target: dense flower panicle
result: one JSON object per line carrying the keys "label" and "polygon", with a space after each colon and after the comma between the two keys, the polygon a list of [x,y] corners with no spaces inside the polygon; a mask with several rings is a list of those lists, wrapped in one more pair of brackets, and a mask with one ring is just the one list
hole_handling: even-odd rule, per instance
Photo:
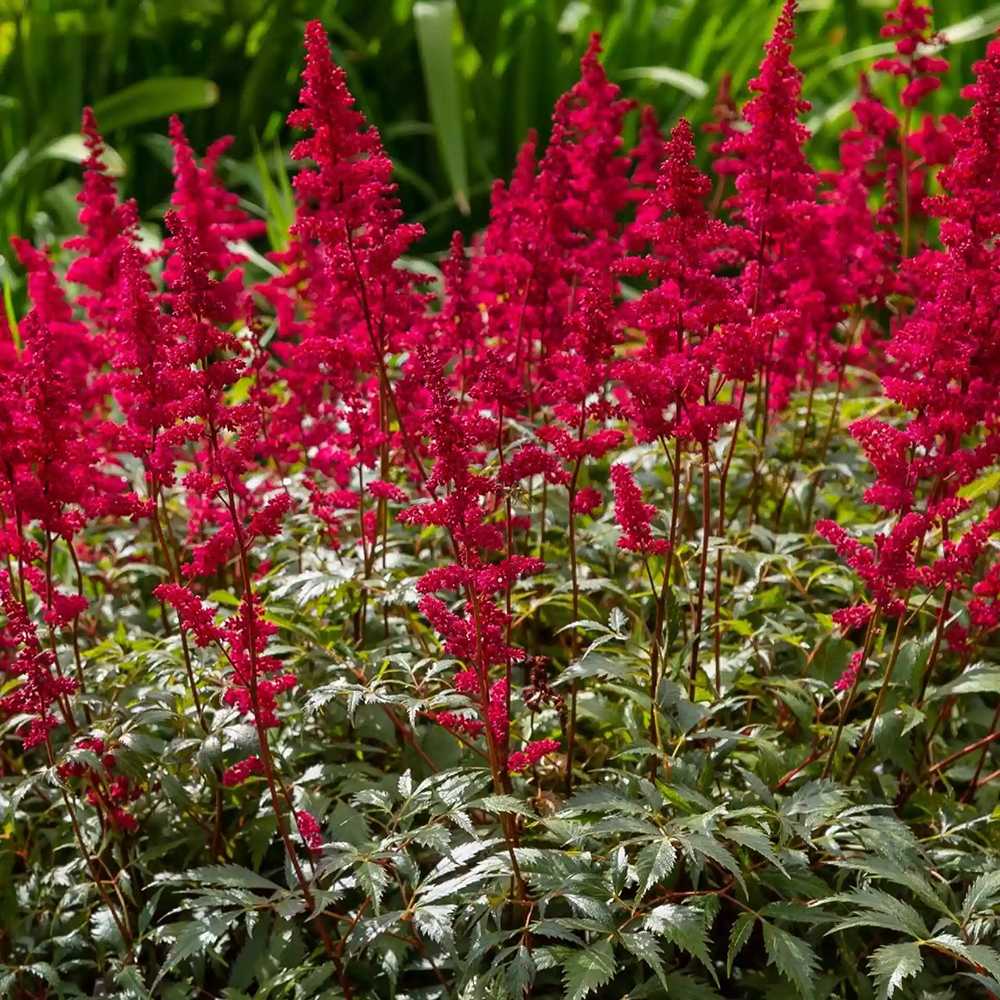
{"label": "dense flower panicle", "polygon": [[[292,127],[310,133],[294,145],[291,158],[313,162],[295,175],[296,214],[289,250],[273,255],[285,272],[258,289],[276,308],[280,336],[275,347],[286,368],[290,397],[287,405],[275,411],[271,433],[305,448],[329,442],[347,409],[360,406],[375,416],[379,411],[384,358],[418,340],[427,326],[421,320],[426,299],[416,288],[416,276],[395,265],[423,231],[420,226],[403,222],[389,161],[378,134],[355,108],[343,70],[334,64],[323,26],[316,20],[306,27],[306,59],[299,107],[287,119]],[[398,418],[406,423],[406,413],[397,392]],[[379,435],[384,438],[385,426],[378,420]]]}
{"label": "dense flower panicle", "polygon": [[272,538],[279,534],[284,517],[293,509],[293,498],[286,492],[279,492],[264,503],[257,512],[252,515],[247,527],[247,535],[250,540],[267,539]]}
{"label": "dense flower panicle", "polygon": [[[425,348],[419,351],[415,363],[430,400],[425,418],[434,463],[426,484],[431,491],[447,490],[444,496],[406,508],[398,517],[403,523],[441,526],[451,538],[455,561],[429,569],[417,583],[421,611],[441,638],[446,652],[465,664],[452,680],[455,690],[473,700],[479,718],[451,712],[436,713],[434,717],[445,728],[471,738],[487,735],[492,754],[505,761],[510,729],[508,706],[511,693],[506,677],[494,679],[490,672],[527,659],[524,651],[508,642],[512,616],[497,606],[496,596],[510,591],[518,580],[542,571],[545,565],[542,559],[511,553],[497,560],[493,554],[505,548],[506,534],[486,520],[493,512],[489,498],[516,485],[521,477],[553,471],[546,454],[532,444],[521,450],[522,458],[503,465],[498,477],[476,470],[479,438],[496,435],[496,421],[485,421],[464,409],[452,391],[438,354]],[[460,593],[465,601],[455,610],[435,595],[442,590]]]}
{"label": "dense flower panicle", "polygon": [[[913,311],[895,326],[887,350],[892,366],[882,379],[885,393],[911,412],[904,429],[894,434],[890,470],[883,467],[876,487],[921,489],[940,499],[951,496],[995,461],[998,450],[997,419],[1000,414],[1000,344],[996,335],[995,303],[1000,295],[998,236],[1000,232],[1000,202],[995,181],[1000,163],[1000,44],[995,40],[988,45],[986,58],[975,64],[976,82],[965,93],[976,102],[969,114],[954,130],[954,161],[940,172],[944,194],[929,201],[930,211],[940,219],[943,250],[925,249],[908,264],[908,280],[916,295]],[[968,435],[975,435],[979,441],[970,445]],[[905,466],[906,483],[900,482]]]}
{"label": "dense flower panicle", "polygon": [[732,134],[722,147],[721,153],[739,159],[739,170],[735,179],[737,194],[732,205],[739,218],[751,232],[778,249],[782,240],[797,229],[803,220],[802,213],[811,214],[817,178],[802,152],[809,133],[798,117],[811,106],[801,96],[801,74],[791,62],[796,0],[785,0],[773,34],[766,46],[759,73],[747,86],[755,95],[743,109],[742,115],[750,128]]}
{"label": "dense flower panicle", "polygon": [[[232,143],[232,137],[224,137],[214,142],[207,150],[201,164],[197,162],[180,120],[176,115],[171,117],[169,127],[173,158],[174,187],[171,199],[172,208],[195,235],[205,256],[207,269],[223,277],[245,258],[230,247],[232,243],[257,237],[265,232],[264,222],[250,219],[239,206],[237,196],[224,188],[216,174],[218,161]],[[164,279],[173,286],[179,261],[171,257],[165,266]],[[233,281],[243,284],[238,274]]]}
{"label": "dense flower panicle", "polygon": [[886,616],[897,617],[905,611],[905,598],[918,579],[914,548],[916,543],[926,530],[928,522],[926,517],[913,513],[905,515],[887,534],[876,534],[872,548],[852,536],[841,526],[831,520],[819,520],[815,526],[816,533],[834,545],[841,557],[866,585],[872,601]]}
{"label": "dense flower panicle", "polygon": [[[133,833],[139,829],[138,819],[125,808],[142,795],[142,788],[125,774],[115,772],[117,761],[116,755],[110,751],[104,739],[100,737],[84,737],[76,740],[73,745],[71,757],[62,761],[57,767],[57,773],[66,782],[76,779],[83,779],[85,800],[92,806],[117,830]],[[97,765],[93,767],[86,758],[91,755],[97,758]]]}
{"label": "dense flower panicle", "polygon": [[894,39],[896,57],[878,60],[874,66],[875,70],[901,76],[907,81],[901,94],[901,101],[906,108],[913,108],[920,104],[925,97],[940,87],[940,75],[947,71],[949,64],[946,59],[921,51],[935,41],[930,30],[932,7],[923,5],[917,0],[899,0],[898,6],[885,14],[885,22],[881,30],[882,37]]}
{"label": "dense flower panicle", "polygon": [[33,307],[19,325],[24,349],[11,366],[0,373],[0,501],[26,530],[33,521],[53,536],[71,539],[90,517],[127,512],[123,480],[105,473],[101,467],[110,425],[94,409],[98,398],[91,380],[85,330],[73,317],[46,255],[19,240],[15,246],[29,270],[29,292]]}
{"label": "dense flower panicle", "polygon": [[224,634],[222,629],[215,622],[215,610],[206,604],[188,588],[179,584],[163,583],[154,588],[154,595],[159,599],[169,604],[177,611],[182,629],[194,634],[197,645],[203,648],[221,640]]}
{"label": "dense flower panicle", "polygon": [[859,650],[853,653],[847,667],[833,685],[834,691],[838,693],[843,693],[851,691],[857,683],[863,664],[863,652]]}
{"label": "dense flower panicle", "polygon": [[614,489],[614,517],[622,532],[617,544],[620,548],[645,555],[662,554],[669,550],[669,543],[663,539],[655,539],[652,534],[651,522],[656,513],[655,505],[643,503],[641,491],[630,470],[624,465],[616,464],[611,467],[611,477]]}
{"label": "dense flower panicle", "polygon": [[1000,629],[1000,562],[994,562],[986,572],[982,579],[976,582],[972,589],[975,596],[968,604],[969,617],[972,624],[982,635]]}
{"label": "dense flower panicle", "polygon": [[83,184],[77,199],[81,206],[79,220],[84,234],[65,240],[64,247],[79,254],[66,271],[67,280],[85,286],[92,294],[80,294],[77,299],[95,325],[99,335],[106,331],[115,314],[120,257],[125,246],[137,241],[138,211],[134,201],[119,202],[116,184],[105,162],[106,148],[92,109],[88,107],[83,110],[81,129],[88,155],[84,162]]}
{"label": "dense flower panicle", "polygon": [[4,668],[9,677],[19,678],[18,685],[0,699],[0,712],[7,716],[26,715],[28,719],[19,730],[24,749],[29,750],[47,741],[50,732],[59,724],[52,709],[61,699],[76,692],[77,685],[74,679],[60,676],[54,652],[42,648],[34,625],[30,620],[26,609],[14,593],[8,572],[0,569],[0,602],[6,621],[1,632],[17,651],[13,661]]}
{"label": "dense flower panicle", "polygon": [[229,686],[223,697],[224,703],[234,706],[243,714],[252,717],[261,729],[274,728],[279,725],[277,710],[277,696],[295,687],[298,679],[291,673],[278,673],[282,667],[281,661],[275,657],[266,655],[268,643],[277,630],[275,625],[264,618],[260,599],[255,595],[245,595],[238,610],[222,625],[223,639],[227,649],[227,658],[233,669],[228,679]]}
{"label": "dense flower panicle", "polygon": [[405,492],[398,486],[392,483],[382,480],[372,480],[366,484],[366,489],[374,498],[399,503],[409,503],[409,498]]}
{"label": "dense flower panicle", "polygon": [[711,119],[701,126],[703,132],[714,137],[709,149],[712,160],[712,170],[723,179],[740,171],[740,161],[737,155],[723,153],[729,140],[738,132],[737,124],[742,118],[732,94],[732,75],[726,71],[720,78],[713,106]]}
{"label": "dense flower panicle", "polygon": [[323,841],[322,830],[318,821],[314,815],[305,809],[299,809],[294,812],[297,828],[304,843],[311,853],[316,854],[320,853]]}
{"label": "dense flower panicle", "polygon": [[710,403],[709,381],[720,367],[728,374],[751,374],[757,366],[752,357],[741,364],[726,332],[745,325],[747,314],[732,280],[720,276],[719,271],[751,250],[744,233],[712,217],[704,204],[711,184],[695,165],[694,133],[690,125],[681,118],[666,143],[656,185],[641,206],[632,234],[633,247],[648,247],[647,255],[627,257],[619,267],[624,274],[644,275],[653,285],[637,300],[622,307],[622,321],[646,335],[642,350],[614,366],[623,387],[617,393],[638,441],[672,438],[700,441],[713,440],[721,424],[734,420],[738,411],[731,406]]}
{"label": "dense flower panicle", "polygon": [[559,740],[545,739],[528,743],[523,750],[516,751],[510,754],[508,761],[508,772],[513,773],[518,773],[532,767],[545,757],[560,750]]}
{"label": "dense flower panicle", "polygon": [[865,627],[871,619],[875,610],[871,605],[861,604],[835,611],[832,616],[833,621],[845,633]]}
{"label": "dense flower panicle", "polygon": [[[951,251],[965,253],[969,264],[979,263],[982,259],[976,256],[977,245],[993,239],[1000,230],[1000,193],[997,189],[996,174],[1000,141],[997,136],[997,128],[1000,123],[1000,39],[992,39],[987,47],[985,57],[974,64],[975,81],[962,89],[962,97],[975,102],[968,115],[951,128],[949,137],[953,151],[949,164],[940,171],[939,178],[946,194],[931,201],[930,208],[942,221],[941,239]],[[978,250],[993,249],[979,246]]]}
{"label": "dense flower panicle", "polygon": [[438,712],[433,715],[434,720],[440,725],[452,732],[458,733],[475,738],[482,734],[486,724],[475,717],[449,712]]}
{"label": "dense flower panicle", "polygon": [[839,271],[823,254],[827,234],[818,199],[819,177],[806,158],[804,148],[810,134],[799,118],[810,106],[801,96],[801,74],[791,61],[796,0],[785,0],[758,74],[748,86],[755,95],[742,110],[748,129],[734,133],[722,146],[722,155],[736,159],[735,192],[729,203],[735,219],[745,227],[752,242],[751,258],[740,277],[742,299],[753,319],[749,326],[750,340],[758,342],[768,410],[782,410],[795,387],[815,385],[839,359],[839,350],[830,334],[852,296]]}
{"label": "dense flower panicle", "polygon": [[587,515],[592,515],[603,503],[603,498],[600,492],[596,489],[592,487],[584,487],[576,492],[573,501],[573,509],[575,513]]}
{"label": "dense flower panicle", "polygon": [[52,362],[68,381],[72,397],[78,401],[83,410],[88,411],[97,404],[99,387],[93,385],[95,361],[102,361],[99,349],[95,358],[95,343],[84,323],[77,318],[56,273],[49,253],[18,237],[12,237],[11,242],[20,263],[26,270],[28,296],[32,307],[30,315],[54,351]]}
{"label": "dense flower panicle", "polygon": [[576,249],[574,259],[581,270],[605,268],[620,252],[618,241],[621,230],[621,216],[630,198],[627,156],[623,155],[622,127],[625,116],[632,106],[631,102],[621,99],[619,87],[609,81],[598,57],[601,51],[600,38],[595,32],[582,59],[580,80],[558,100],[554,109],[552,135],[539,169],[539,193],[546,205],[552,234],[564,250]]}
{"label": "dense flower panicle", "polygon": [[231,765],[224,770],[222,776],[222,781],[225,786],[232,787],[240,785],[252,776],[264,774],[263,763],[258,756],[252,755]]}
{"label": "dense flower panicle", "polygon": [[[862,75],[859,86],[860,95],[851,107],[856,124],[842,133],[840,143],[840,169],[821,175],[828,188],[822,192],[821,216],[824,227],[824,245],[829,259],[840,261],[844,271],[845,298],[854,303],[882,300],[896,289],[895,267],[899,256],[899,241],[896,231],[896,181],[900,164],[899,150],[893,146],[899,134],[899,120],[872,92],[867,76]],[[874,208],[870,203],[872,191],[884,187],[883,204]]]}
{"label": "dense flower panicle", "polygon": [[907,511],[914,500],[912,472],[907,455],[912,443],[904,432],[889,424],[872,418],[864,418],[853,423],[850,428],[851,434],[862,446],[877,475],[876,483],[863,494],[866,502],[879,505],[889,511]]}
{"label": "dense flower panicle", "polygon": [[650,105],[643,105],[641,112],[639,130],[637,141],[629,155],[633,162],[631,177],[630,199],[637,201],[644,200],[649,190],[656,186],[661,164],[666,154],[666,145],[655,110]]}

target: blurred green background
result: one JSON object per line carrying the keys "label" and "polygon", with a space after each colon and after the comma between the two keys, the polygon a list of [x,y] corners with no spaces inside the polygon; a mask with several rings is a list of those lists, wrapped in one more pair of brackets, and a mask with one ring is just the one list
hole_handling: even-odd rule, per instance
{"label": "blurred green background", "polygon": [[[228,179],[253,211],[272,215],[271,241],[280,242],[289,211],[285,156],[291,140],[283,121],[297,94],[304,20],[321,17],[361,107],[380,129],[395,163],[406,210],[428,228],[422,251],[441,250],[454,227],[470,232],[484,222],[491,179],[508,174],[519,142],[532,125],[545,133],[553,101],[576,79],[577,63],[591,30],[603,32],[607,70],[629,97],[653,104],[667,124],[683,113],[699,123],[707,119],[720,77],[729,72],[739,101],[778,11],[778,0],[302,0],[0,0],[0,254],[13,231],[41,240],[56,239],[74,228],[81,144],[74,136],[82,104],[93,103],[120,162],[124,190],[138,198],[146,219],[155,223],[169,194],[169,149],[164,138],[167,113],[181,111],[197,149],[223,133],[238,137],[224,166]],[[888,47],[877,34],[887,4],[878,0],[802,0],[796,61],[806,74],[806,96],[812,101],[813,157],[820,164],[832,162],[860,72]],[[934,111],[962,107],[958,92],[1000,18],[1000,5],[974,0],[939,0],[935,23],[948,34],[952,70],[929,105]]]}

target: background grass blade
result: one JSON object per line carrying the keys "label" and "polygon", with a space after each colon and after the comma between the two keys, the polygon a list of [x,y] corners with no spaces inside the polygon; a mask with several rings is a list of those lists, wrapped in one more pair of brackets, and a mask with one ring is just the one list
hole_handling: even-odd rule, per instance
{"label": "background grass blade", "polygon": [[432,120],[435,128],[439,147],[456,205],[463,214],[469,214],[468,189],[468,177],[463,124],[462,105],[456,68],[454,36],[456,27],[456,13],[454,0],[420,0],[413,7],[416,36]]}

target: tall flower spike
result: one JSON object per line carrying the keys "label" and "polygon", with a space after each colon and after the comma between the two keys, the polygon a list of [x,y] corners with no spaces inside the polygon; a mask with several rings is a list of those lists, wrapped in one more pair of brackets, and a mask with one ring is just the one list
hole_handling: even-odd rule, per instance
{"label": "tall flower spike", "polygon": [[[233,141],[231,136],[220,138],[207,149],[201,166],[197,162],[180,119],[175,115],[170,118],[169,130],[174,159],[173,164],[174,188],[170,201],[174,211],[196,238],[206,259],[205,263],[208,270],[223,277],[246,258],[229,248],[232,243],[257,237],[265,232],[265,224],[258,220],[251,220],[239,206],[237,196],[225,188],[217,177],[217,163]],[[168,284],[175,284],[180,263],[176,257],[170,257],[165,268],[165,279]]]}
{"label": "tall flower spike", "polygon": [[765,51],[758,75],[748,85],[755,95],[742,110],[749,129],[732,135],[723,145],[722,154],[739,160],[735,196],[729,201],[735,216],[749,231],[755,245],[753,258],[743,272],[743,296],[751,317],[751,329],[763,352],[763,413],[780,409],[796,385],[813,383],[823,376],[823,363],[832,360],[829,333],[851,295],[835,268],[822,258],[823,230],[817,207],[818,176],[805,158],[804,146],[810,134],[799,118],[811,105],[801,97],[802,75],[792,62],[796,0],[786,0]]}
{"label": "tall flower spike", "polygon": [[389,446],[389,413],[405,426],[406,416],[397,393],[391,403],[386,357],[412,346],[427,329],[421,321],[425,298],[416,288],[416,276],[398,266],[400,258],[424,232],[419,225],[403,223],[391,166],[378,133],[355,108],[343,70],[333,62],[325,31],[318,20],[306,25],[306,58],[299,107],[288,116],[289,125],[309,133],[291,149],[292,159],[312,161],[295,176],[296,215],[289,250],[274,257],[288,270],[259,289],[278,309],[280,339],[277,350],[289,368],[289,386],[297,413],[287,413],[290,425],[320,427],[311,444],[325,445],[345,416],[343,409],[361,402],[377,416],[379,441],[374,442],[376,449]]}
{"label": "tall flower spike", "polygon": [[623,154],[622,125],[633,102],[621,99],[619,87],[609,81],[598,57],[601,53],[600,36],[595,32],[582,59],[580,80],[557,101],[553,115],[553,126],[549,146],[540,166],[539,180],[542,196],[548,207],[553,234],[566,251],[576,250],[572,261],[580,271],[604,267],[620,252],[617,243],[621,228],[621,216],[630,198],[629,161]]}
{"label": "tall flower spike", "polygon": [[939,88],[941,84],[940,75],[947,71],[949,64],[945,58],[926,53],[926,47],[935,41],[931,31],[931,5],[924,6],[917,0],[900,0],[896,8],[887,12],[881,32],[882,37],[894,39],[896,57],[878,60],[874,65],[874,70],[900,76],[907,81],[901,94],[901,103],[908,109],[916,107],[926,96]]}
{"label": "tall flower spike", "polygon": [[743,108],[743,116],[749,127],[746,131],[733,133],[722,146],[721,154],[739,160],[739,171],[736,177],[737,195],[732,205],[743,224],[763,242],[776,243],[797,230],[803,209],[808,210],[814,201],[816,178],[804,155],[803,147],[810,134],[798,117],[811,107],[801,96],[802,75],[791,61],[797,0],[785,0],[772,36],[765,46],[765,55],[758,74],[747,86],[756,96]]}
{"label": "tall flower spike", "polygon": [[730,337],[729,329],[741,330],[746,311],[741,304],[733,280],[719,276],[718,271],[732,259],[749,251],[743,231],[710,216],[704,202],[712,184],[694,163],[694,133],[688,122],[682,118],[669,135],[656,186],[641,206],[632,236],[635,247],[649,252],[624,259],[620,271],[646,278],[651,286],[639,299],[622,306],[624,324],[641,331],[647,337],[642,349],[615,366],[623,385],[618,394],[638,440],[666,437],[701,440],[714,437],[720,423],[735,419],[737,411],[732,406],[709,403],[708,379],[716,371],[731,377],[749,378],[756,369],[740,337]]}
{"label": "tall flower spike", "polygon": [[134,201],[119,202],[116,183],[105,162],[107,152],[92,109],[88,107],[83,112],[81,129],[88,155],[84,162],[83,184],[77,199],[81,206],[79,221],[84,230],[83,234],[66,240],[64,246],[80,255],[69,266],[66,276],[68,281],[83,285],[94,294],[79,296],[78,300],[100,332],[106,331],[110,325],[116,308],[115,295],[119,273],[119,261],[124,245],[136,241],[138,214]]}
{"label": "tall flower spike", "polygon": [[666,540],[653,538],[650,524],[656,512],[655,505],[643,503],[641,491],[630,470],[622,464],[614,464],[611,469],[611,477],[614,489],[615,519],[622,531],[618,544],[620,548],[646,555],[666,553],[670,547]]}

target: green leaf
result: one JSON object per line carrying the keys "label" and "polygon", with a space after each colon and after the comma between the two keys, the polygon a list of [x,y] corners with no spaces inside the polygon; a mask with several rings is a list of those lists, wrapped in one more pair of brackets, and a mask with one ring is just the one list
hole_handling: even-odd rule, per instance
{"label": "green leaf", "polygon": [[623,933],[620,937],[621,943],[628,951],[650,967],[665,986],[665,972],[656,938],[650,933],[641,931],[633,933]]}
{"label": "green leaf", "polygon": [[725,831],[725,836],[730,840],[757,853],[775,867],[787,877],[787,872],[768,837],[760,831],[749,827],[740,826],[736,827],[728,827]]}
{"label": "green leaf", "polygon": [[708,95],[708,85],[705,81],[686,72],[669,66],[659,65],[657,66],[642,66],[629,68],[619,71],[618,77],[625,79],[641,79],[660,84],[666,84],[683,92],[696,99],[700,99]]}
{"label": "green leaf", "polygon": [[746,883],[739,864],[734,856],[726,847],[711,836],[707,834],[695,832],[686,832],[682,834],[678,834],[677,838],[688,853],[696,852],[705,856],[714,861],[731,874],[746,893]]}
{"label": "green leaf", "polygon": [[[69,133],[58,138],[49,143],[38,152],[37,159],[55,159],[81,164],[91,155],[81,134]],[[124,175],[126,171],[126,164],[115,150],[110,147],[106,146],[104,150],[103,163],[109,175],[116,177]]]}
{"label": "green leaf", "polygon": [[382,865],[369,861],[361,861],[353,867],[353,873],[362,892],[372,900],[374,912],[378,913],[381,899],[390,880],[390,876]]}
{"label": "green leaf", "polygon": [[462,214],[469,214],[467,171],[461,99],[458,84],[453,36],[455,21],[455,0],[419,0],[413,7],[416,35],[432,119],[446,172],[448,176],[456,206]]}
{"label": "green leaf", "polygon": [[869,958],[869,964],[878,989],[878,1000],[888,1000],[901,985],[906,978],[916,976],[921,971],[923,964],[919,946],[914,943],[907,942],[880,947]]}
{"label": "green leaf", "polygon": [[775,965],[779,972],[794,986],[805,1000],[811,1000],[815,995],[815,980],[818,964],[816,953],[808,943],[773,924],[762,921],[764,941],[769,963]]}
{"label": "green leaf", "polygon": [[928,934],[923,919],[911,905],[898,897],[871,887],[832,897],[832,901],[847,903],[850,909],[850,915],[831,929],[830,933],[854,927],[876,927],[896,931],[919,940]]}
{"label": "green leaf", "polygon": [[1000,485],[1000,469],[994,469],[966,484],[957,491],[959,497],[969,500],[974,500],[987,493]]}
{"label": "green leaf", "polygon": [[974,965],[978,971],[986,971],[992,978],[1000,980],[1000,954],[990,946],[968,944],[953,934],[939,934],[925,942],[937,950],[952,954]]}
{"label": "green leaf", "polygon": [[213,106],[218,101],[219,91],[215,83],[206,79],[191,77],[156,77],[140,81],[101,99],[94,106],[95,115],[102,128],[106,132],[182,112],[203,109]]}
{"label": "green leaf", "polygon": [[186,959],[200,953],[215,943],[228,929],[238,916],[235,911],[221,914],[205,920],[197,920],[174,926],[178,929],[171,935],[175,942],[160,968],[156,984],[176,965]]}
{"label": "green leaf", "polygon": [[[719,993],[694,976],[685,973],[676,972],[668,974],[665,978],[667,995],[671,1000],[724,1000]],[[652,994],[653,997],[659,1000],[659,994]]]}
{"label": "green leaf", "polygon": [[979,693],[993,693],[1000,692],[1000,671],[994,666],[989,666],[985,664],[975,664],[949,683],[933,689],[928,693],[927,700],[938,700],[956,695]]}
{"label": "green leaf", "polygon": [[696,909],[675,904],[664,904],[656,907],[647,914],[644,925],[647,929],[697,958],[714,977],[714,971],[707,945],[707,931],[702,913]]}
{"label": "green leaf", "polygon": [[667,837],[657,842],[651,843],[642,848],[637,856],[635,865],[639,880],[639,886],[637,892],[637,898],[642,899],[651,888],[672,870],[676,862],[677,853],[672,843]]}
{"label": "green leaf", "polygon": [[506,966],[506,982],[507,988],[513,1000],[522,1000],[533,985],[536,973],[536,965],[531,953],[526,946],[520,945],[514,959]]}
{"label": "green leaf", "polygon": [[727,956],[727,976],[731,976],[734,962],[749,938],[757,918],[755,914],[741,912],[734,922],[731,930]]}
{"label": "green leaf", "polygon": [[898,860],[878,857],[868,857],[863,860],[837,863],[841,866],[865,873],[871,878],[884,879],[910,890],[924,902],[946,916],[952,917],[951,913],[931,884],[920,871],[913,868],[900,866]]}
{"label": "green leaf", "polygon": [[187,881],[208,885],[280,891],[282,886],[246,868],[233,864],[224,864],[191,869],[177,877]]}
{"label": "green leaf", "polygon": [[565,1000],[582,1000],[597,989],[607,984],[615,974],[615,966],[612,943],[607,939],[600,939],[582,950],[567,952],[563,962],[565,993]]}
{"label": "green leaf", "polygon": [[969,888],[963,901],[961,913],[964,922],[977,913],[992,910],[1000,900],[1000,870],[994,870],[983,874],[976,879]]}
{"label": "green leaf", "polygon": [[453,920],[456,906],[451,904],[439,904],[419,907],[414,911],[413,917],[416,928],[423,935],[440,944],[451,941]]}

